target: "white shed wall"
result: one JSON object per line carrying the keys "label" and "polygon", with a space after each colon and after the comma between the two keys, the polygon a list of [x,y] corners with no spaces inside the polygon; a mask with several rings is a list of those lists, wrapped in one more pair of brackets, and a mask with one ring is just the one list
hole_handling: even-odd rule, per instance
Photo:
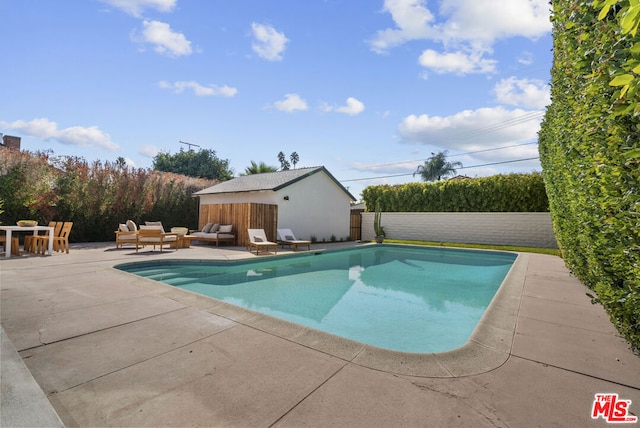
{"label": "white shed wall", "polygon": [[[338,240],[348,238],[350,230],[350,200],[347,194],[329,177],[323,173],[316,173],[283,189],[278,192],[279,199],[278,204],[278,227],[291,229],[298,239],[309,239],[314,235],[319,241],[330,240],[332,235]],[[290,197],[288,201],[283,199],[286,196]]]}
{"label": "white shed wall", "polygon": [[[248,202],[278,205],[278,227],[291,229],[298,239],[310,239],[313,235],[320,241],[329,241],[333,235],[337,240],[349,238],[350,228],[350,200],[347,194],[326,174],[319,172],[292,184],[278,191],[272,191],[237,193],[204,195],[200,196],[200,204],[207,204],[244,203]],[[285,200],[286,195],[289,199]]]}

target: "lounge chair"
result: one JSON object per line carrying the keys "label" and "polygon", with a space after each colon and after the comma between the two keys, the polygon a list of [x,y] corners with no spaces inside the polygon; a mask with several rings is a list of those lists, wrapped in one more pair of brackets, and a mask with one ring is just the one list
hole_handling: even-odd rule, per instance
{"label": "lounge chair", "polygon": [[154,252],[157,244],[160,248],[161,253],[163,249],[163,245],[169,245],[178,241],[178,234],[171,232],[165,233],[162,226],[146,226],[141,225],[136,235],[136,252],[138,252],[139,247],[143,247],[147,245],[153,245]]}
{"label": "lounge chair", "polygon": [[264,229],[248,229],[249,242],[248,247],[250,253],[252,248],[256,248],[256,255],[258,255],[261,249],[265,249],[269,252],[269,248],[273,248],[275,254],[277,254],[277,243],[271,242],[267,239]]}
{"label": "lounge chair", "polygon": [[295,252],[299,245],[306,246],[308,247],[308,250],[310,250],[311,241],[305,240],[298,240],[290,229],[277,229],[278,237],[278,241],[282,246],[287,245],[292,246]]}
{"label": "lounge chair", "polygon": [[119,227],[117,231],[115,231],[116,239],[116,248],[121,248],[125,244],[131,244],[135,245],[137,241],[137,225],[133,221],[129,220],[125,223],[119,224]]}

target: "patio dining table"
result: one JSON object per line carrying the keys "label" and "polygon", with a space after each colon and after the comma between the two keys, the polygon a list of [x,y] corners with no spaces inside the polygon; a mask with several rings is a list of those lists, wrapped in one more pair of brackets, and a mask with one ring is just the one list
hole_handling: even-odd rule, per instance
{"label": "patio dining table", "polygon": [[48,255],[52,255],[53,251],[54,233],[54,227],[46,226],[19,226],[0,226],[0,230],[4,230],[6,234],[5,257],[10,259],[11,255],[11,244],[12,233],[15,231],[21,232],[25,231],[32,231],[34,235],[38,235],[39,231],[49,231],[48,238]]}

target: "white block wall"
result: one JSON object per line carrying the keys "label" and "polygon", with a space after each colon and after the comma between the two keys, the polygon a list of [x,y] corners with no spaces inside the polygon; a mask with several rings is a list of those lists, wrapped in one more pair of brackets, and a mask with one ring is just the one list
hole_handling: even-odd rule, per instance
{"label": "white block wall", "polygon": [[[547,248],[557,248],[557,243],[553,233],[550,213],[430,213],[382,213],[380,224],[384,227],[386,238],[391,239],[421,240],[425,241],[527,246]],[[374,239],[373,223],[374,213],[368,212],[362,214],[362,241]]]}

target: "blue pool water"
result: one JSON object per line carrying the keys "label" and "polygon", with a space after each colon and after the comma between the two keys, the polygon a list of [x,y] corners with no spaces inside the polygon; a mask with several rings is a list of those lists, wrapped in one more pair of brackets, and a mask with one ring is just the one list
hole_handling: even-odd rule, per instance
{"label": "blue pool water", "polygon": [[415,353],[440,352],[457,348],[466,343],[516,258],[515,254],[507,253],[384,245],[375,245],[346,250],[330,251],[239,262],[211,261],[189,261],[137,262],[118,266],[119,269],[319,330],[386,349]]}

